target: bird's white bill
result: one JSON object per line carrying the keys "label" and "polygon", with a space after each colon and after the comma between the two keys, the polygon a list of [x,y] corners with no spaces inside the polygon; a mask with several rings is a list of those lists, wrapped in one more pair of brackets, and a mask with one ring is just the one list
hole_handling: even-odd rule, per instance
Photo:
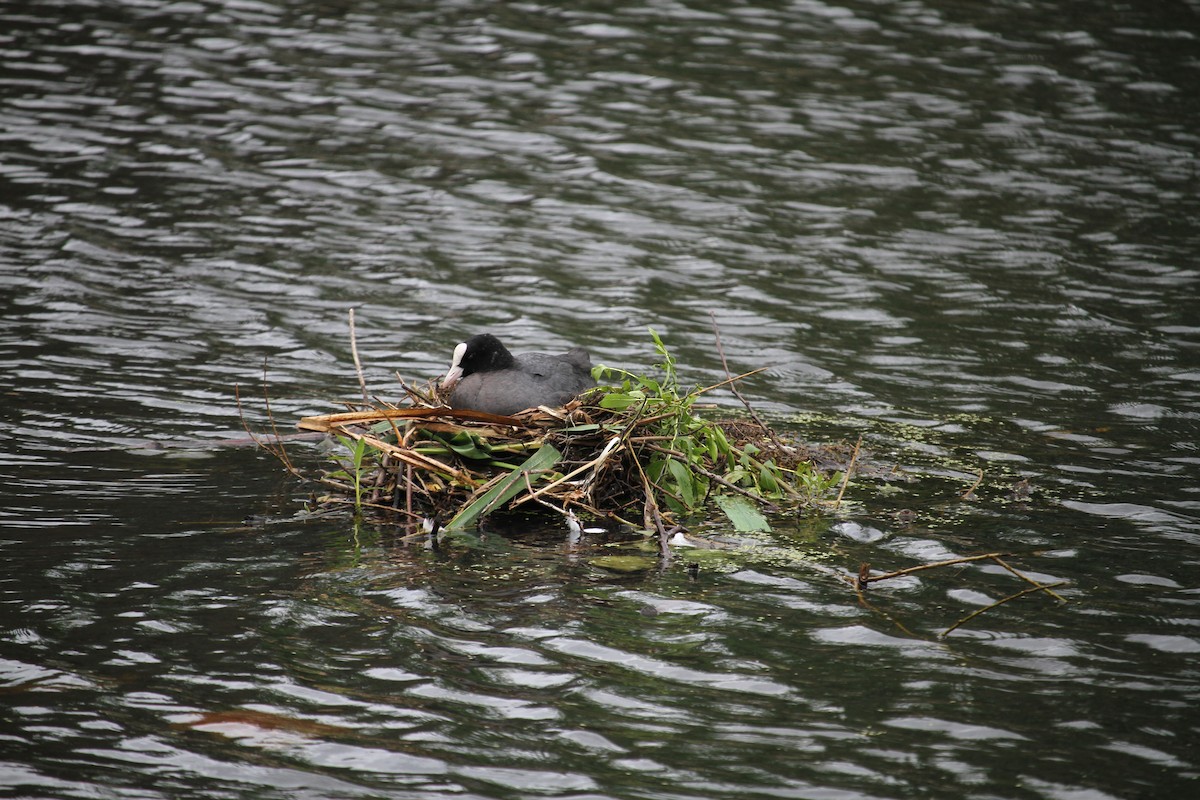
{"label": "bird's white bill", "polygon": [[457,345],[453,353],[452,362],[450,367],[443,379],[442,384],[444,388],[450,389],[463,377],[463,371],[461,366],[461,362],[465,354],[467,346],[465,342]]}

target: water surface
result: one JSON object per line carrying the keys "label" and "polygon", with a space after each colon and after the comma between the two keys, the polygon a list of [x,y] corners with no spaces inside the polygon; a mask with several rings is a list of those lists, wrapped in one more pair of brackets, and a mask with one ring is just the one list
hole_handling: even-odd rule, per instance
{"label": "water surface", "polygon": [[[1197,780],[1197,583],[1200,356],[1196,3],[777,3],[489,4],[148,2],[0,4],[0,437],[3,441],[0,783],[16,796],[89,797],[1140,798],[1184,793]],[[680,552],[666,567],[622,576],[595,567],[603,536],[572,546],[551,525],[433,551],[393,530],[337,519],[259,524],[299,510],[308,492],[265,453],[217,444],[241,433],[235,385],[254,428],[264,427],[263,376],[281,427],[358,394],[346,321],[352,307],[368,383],[382,397],[445,369],[453,343],[486,328],[520,350],[585,345],[596,361],[644,370],[654,361],[647,325],[663,334],[689,384],[712,384],[725,376],[711,329],[714,315],[733,371],[769,366],[742,391],[784,431],[815,441],[863,442],[876,464],[897,465],[912,482],[856,480],[840,512],[781,520],[761,546],[718,556]],[[1025,596],[939,638],[957,619],[1024,587],[995,563],[926,573],[878,586],[863,606],[843,580],[866,561],[881,571],[989,551],[1013,552],[1012,562],[1068,599]],[[301,446],[294,457],[314,469],[322,454]]]}

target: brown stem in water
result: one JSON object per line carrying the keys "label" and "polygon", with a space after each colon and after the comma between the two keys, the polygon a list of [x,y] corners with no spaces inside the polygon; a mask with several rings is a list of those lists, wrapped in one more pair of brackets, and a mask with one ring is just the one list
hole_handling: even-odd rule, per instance
{"label": "brown stem in water", "polygon": [[1060,597],[1051,588],[1066,585],[1066,580],[1052,584],[1046,585],[1036,583],[1032,586],[1008,596],[985,607],[978,609],[962,618],[944,631],[939,635],[943,638],[959,627],[985,612],[998,607],[1010,601],[1038,591],[1044,591],[1056,597]]}
{"label": "brown stem in water", "polygon": [[967,500],[971,499],[975,491],[981,484],[984,477],[984,473],[983,469],[979,469],[977,478],[970,488],[967,489],[960,497],[960,499]]}
{"label": "brown stem in water", "polygon": [[266,364],[264,360],[264,395],[269,424],[273,432],[273,446],[266,437],[260,437],[251,430],[245,415],[240,396],[240,386],[235,383],[235,400],[243,427],[250,439],[258,446],[279,460],[292,475],[303,480],[309,479],[295,468],[287,454],[285,446],[275,424],[270,405],[266,379]]}
{"label": "brown stem in water", "polygon": [[962,557],[925,564],[918,565],[878,575],[872,575],[860,576],[860,581],[864,586],[868,583],[876,582],[925,570],[973,562],[988,559],[996,559],[1004,553],[998,552]]}
{"label": "brown stem in water", "polygon": [[352,306],[349,310],[349,330],[352,355],[361,389],[363,398],[364,404],[369,404],[369,396],[357,348],[355,326],[355,311]]}
{"label": "brown stem in water", "polygon": [[860,451],[862,441],[862,437],[859,436],[850,460],[845,470],[842,483],[838,494],[834,504],[835,509],[839,508],[844,494],[847,488],[850,477]]}

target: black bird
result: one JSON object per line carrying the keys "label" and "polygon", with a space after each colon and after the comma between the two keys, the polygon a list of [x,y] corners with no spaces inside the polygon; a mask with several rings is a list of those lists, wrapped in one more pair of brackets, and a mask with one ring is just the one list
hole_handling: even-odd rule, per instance
{"label": "black bird", "polygon": [[525,409],[543,405],[555,407],[563,405],[580,393],[597,385],[591,376],[591,358],[585,349],[576,347],[560,355],[529,353],[513,356],[493,334],[479,334],[456,346],[451,366],[443,380],[443,387],[451,391],[449,402],[452,408],[474,410],[501,415],[509,415]]}

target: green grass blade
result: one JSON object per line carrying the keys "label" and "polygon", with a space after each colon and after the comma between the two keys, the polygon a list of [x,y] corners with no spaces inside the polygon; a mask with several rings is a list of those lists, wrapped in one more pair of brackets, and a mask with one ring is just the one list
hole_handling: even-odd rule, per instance
{"label": "green grass blade", "polygon": [[462,529],[474,523],[477,518],[502,506],[525,488],[524,474],[545,471],[553,467],[561,457],[561,453],[551,445],[545,443],[539,450],[485,494],[460,511],[447,525],[446,529]]}

